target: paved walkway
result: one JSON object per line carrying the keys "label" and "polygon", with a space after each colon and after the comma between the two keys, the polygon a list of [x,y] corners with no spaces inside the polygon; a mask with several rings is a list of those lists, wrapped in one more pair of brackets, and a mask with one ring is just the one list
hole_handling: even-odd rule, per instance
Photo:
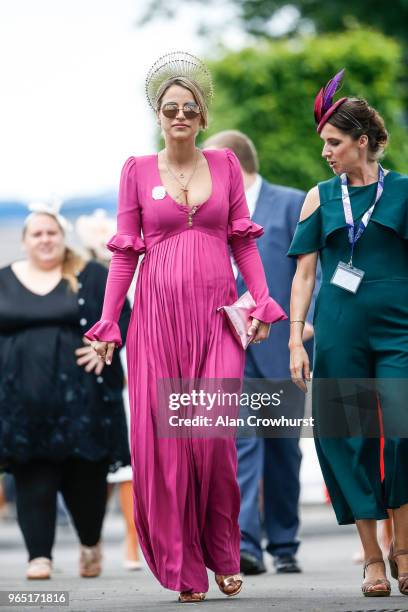
{"label": "paved walkway", "polygon": [[[218,590],[210,577],[211,585],[207,600],[203,603],[194,605],[213,612],[223,611],[228,612],[238,611],[314,612],[401,611],[408,611],[408,598],[400,597],[394,580],[392,598],[372,599],[363,598],[360,594],[361,567],[352,564],[350,559],[357,546],[353,527],[338,527],[329,508],[321,506],[302,508],[303,525],[302,530],[303,541],[299,554],[299,559],[304,570],[302,575],[277,576],[273,572],[268,558],[269,573],[257,577],[246,577],[244,591],[236,598],[227,599]],[[104,535],[104,573],[99,579],[80,579],[77,574],[78,549],[75,537],[70,527],[59,528],[54,553],[55,569],[52,580],[28,584],[24,577],[26,557],[17,525],[6,521],[0,522],[0,590],[68,590],[70,594],[70,607],[43,607],[44,610],[68,610],[72,612],[106,612],[161,611],[165,612],[180,611],[180,605],[176,601],[176,593],[161,588],[147,569],[137,572],[129,572],[121,568],[123,526],[121,517],[111,510],[106,521]],[[0,606],[0,610],[34,610],[37,608]]]}

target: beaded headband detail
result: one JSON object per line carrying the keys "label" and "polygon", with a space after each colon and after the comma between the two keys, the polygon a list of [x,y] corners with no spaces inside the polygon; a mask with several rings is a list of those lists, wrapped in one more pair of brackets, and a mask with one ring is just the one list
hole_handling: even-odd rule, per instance
{"label": "beaded headband detail", "polygon": [[177,51],[168,53],[161,57],[153,64],[148,73],[146,78],[145,87],[146,94],[149,104],[155,112],[157,109],[157,95],[163,83],[170,79],[180,77],[184,77],[194,82],[202,89],[206,103],[210,103],[213,97],[213,85],[211,75],[205,64],[197,57],[189,53],[181,51]]}

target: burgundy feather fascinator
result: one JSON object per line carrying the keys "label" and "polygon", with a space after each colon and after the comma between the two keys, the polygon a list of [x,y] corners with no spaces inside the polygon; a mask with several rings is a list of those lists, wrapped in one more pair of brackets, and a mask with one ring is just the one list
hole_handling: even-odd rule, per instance
{"label": "burgundy feather fascinator", "polygon": [[347,100],[347,97],[342,97],[333,104],[333,98],[341,83],[345,72],[344,68],[329,81],[325,87],[320,90],[315,99],[314,112],[315,120],[317,127],[317,131],[319,134],[327,121],[334,112],[341,104]]}

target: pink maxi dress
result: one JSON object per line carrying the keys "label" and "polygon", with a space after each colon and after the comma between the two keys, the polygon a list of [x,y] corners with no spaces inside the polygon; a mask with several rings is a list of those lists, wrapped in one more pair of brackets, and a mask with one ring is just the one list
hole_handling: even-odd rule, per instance
{"label": "pink maxi dress", "polygon": [[157,155],[128,158],[122,171],[118,204],[117,233],[107,245],[113,251],[101,320],[86,333],[89,339],[121,343],[118,319],[140,256],[144,252],[137,281],[133,311],[127,337],[127,350],[131,419],[131,442],[136,526],[144,556],[152,572],[164,587],[178,591],[206,592],[208,588],[207,568],[218,574],[234,574],[240,571],[239,489],[236,478],[237,458],[234,438],[161,438],[157,436],[157,380],[168,378],[242,378],[245,353],[233,336],[224,315],[216,309],[234,302],[238,297],[231,263],[229,245],[239,269],[256,303],[252,315],[264,322],[273,322],[286,318],[285,313],[269,295],[262,265],[255,241],[263,232],[262,227],[250,221],[239,162],[230,150],[203,150],[211,172],[212,190],[210,198],[199,207],[189,224],[189,208],[178,203],[162,190],[163,199],[153,199],[152,189],[161,185]]}

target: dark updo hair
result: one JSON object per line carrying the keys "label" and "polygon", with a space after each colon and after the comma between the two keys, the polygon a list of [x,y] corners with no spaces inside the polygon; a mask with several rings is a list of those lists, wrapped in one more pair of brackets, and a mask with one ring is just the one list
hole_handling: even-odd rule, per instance
{"label": "dark updo hair", "polygon": [[365,99],[357,98],[348,98],[333,114],[327,122],[356,140],[362,135],[367,135],[368,139],[368,156],[370,161],[374,161],[380,159],[388,142],[389,137],[382,117],[374,108],[370,106]]}

